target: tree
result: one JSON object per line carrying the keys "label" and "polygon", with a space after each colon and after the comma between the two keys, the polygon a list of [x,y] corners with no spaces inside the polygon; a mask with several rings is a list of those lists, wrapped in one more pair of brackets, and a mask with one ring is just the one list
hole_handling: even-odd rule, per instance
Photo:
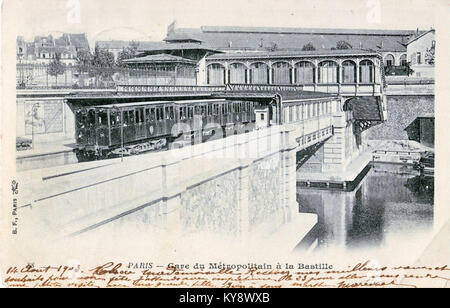
{"label": "tree", "polygon": [[57,84],[58,75],[60,75],[64,74],[65,70],[65,66],[64,64],[60,62],[60,58],[59,54],[56,54],[55,58],[51,61],[47,69],[47,73],[51,76],[55,76],[56,78],[56,86]]}
{"label": "tree", "polygon": [[431,65],[435,63],[435,45],[433,45],[428,49],[426,50],[425,59],[425,61],[426,63]]}
{"label": "tree", "polygon": [[336,43],[336,48],[334,49],[343,50],[348,49],[352,49],[352,47],[348,42],[341,40]]}
{"label": "tree", "polygon": [[317,49],[312,44],[310,41],[309,43],[305,45],[302,47],[302,51],[313,51]]}
{"label": "tree", "polygon": [[130,42],[129,46],[125,47],[118,55],[117,64],[119,66],[125,66],[125,64],[123,61],[128,59],[135,58],[138,53],[138,51],[139,43],[134,41]]}
{"label": "tree", "polygon": [[77,51],[76,66],[78,73],[89,73],[92,65],[92,55],[89,51],[83,50]]}
{"label": "tree", "polygon": [[90,74],[95,77],[96,77],[98,81],[105,79],[110,79],[114,73],[114,69],[116,64],[115,62],[113,53],[106,50],[101,49],[96,46],[92,57]]}

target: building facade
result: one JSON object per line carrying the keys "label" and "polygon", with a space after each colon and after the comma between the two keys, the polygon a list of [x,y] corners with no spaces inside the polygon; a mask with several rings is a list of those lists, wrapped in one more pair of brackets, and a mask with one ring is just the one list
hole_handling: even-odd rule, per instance
{"label": "building facade", "polygon": [[435,38],[435,30],[431,28],[431,30],[414,37],[408,42],[407,47],[407,56],[411,64],[411,68],[413,71],[412,76],[416,77],[429,78],[434,78],[435,52],[435,47],[436,43]]}
{"label": "building facade", "polygon": [[17,61],[23,64],[48,64],[54,59],[58,57],[63,64],[70,65],[75,65],[77,56],[80,51],[90,51],[89,44],[86,34],[75,34],[65,33],[60,37],[55,39],[52,35],[44,36],[36,36],[32,42],[26,42],[23,37],[19,36],[17,39]]}
{"label": "building facade", "polygon": [[275,51],[286,51],[351,49],[371,51],[380,53],[388,75],[406,75],[407,55],[406,45],[409,39],[414,36],[417,32],[413,30],[376,30],[354,29],[320,29],[298,28],[270,28],[248,27],[202,27],[197,29],[193,28],[176,28],[172,27],[164,40],[169,43],[193,43],[227,53],[234,52]]}
{"label": "building facade", "polygon": [[[51,35],[45,36],[36,36],[32,42],[28,42],[21,36],[17,37],[16,49],[17,59],[16,66],[17,72],[16,76],[18,88],[33,87],[42,87],[65,86],[69,87],[77,82],[77,73],[75,67],[79,52],[89,52],[90,50],[86,34],[76,34],[64,33],[61,37],[55,38]],[[64,66],[64,71],[56,76],[49,74],[49,64],[57,58]]]}
{"label": "building facade", "polygon": [[217,54],[206,57],[204,69],[206,73],[202,84],[212,85],[231,84],[260,84],[291,85],[302,85],[305,90],[354,95],[365,92],[369,94],[382,92],[384,79],[381,56],[377,53],[358,50],[335,50],[331,51],[262,52],[230,53]]}

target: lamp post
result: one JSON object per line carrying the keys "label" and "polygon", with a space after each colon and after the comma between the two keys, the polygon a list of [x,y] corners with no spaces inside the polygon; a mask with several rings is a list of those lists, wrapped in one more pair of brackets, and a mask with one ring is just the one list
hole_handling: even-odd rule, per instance
{"label": "lamp post", "polygon": [[121,162],[123,162],[123,115],[120,109],[120,108],[115,105],[112,107],[120,113],[120,126],[121,144]]}
{"label": "lamp post", "polygon": [[32,106],[32,110],[31,114],[32,120],[32,148],[34,151],[35,147],[34,132],[34,116],[37,111],[37,110],[39,107],[39,103],[34,103]]}

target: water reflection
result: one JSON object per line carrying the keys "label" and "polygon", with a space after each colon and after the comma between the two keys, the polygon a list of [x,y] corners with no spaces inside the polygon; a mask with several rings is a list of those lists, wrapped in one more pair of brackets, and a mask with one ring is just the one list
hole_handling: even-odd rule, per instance
{"label": "water reflection", "polygon": [[318,249],[330,247],[343,247],[347,249],[372,247],[376,248],[384,245],[398,235],[402,236],[407,234],[410,239],[421,232],[431,230],[433,221],[433,210],[434,178],[421,176],[411,167],[387,164],[376,164],[356,187],[353,191],[349,192],[297,187],[297,200],[299,204],[300,212],[318,213],[318,223],[312,235],[318,240]]}

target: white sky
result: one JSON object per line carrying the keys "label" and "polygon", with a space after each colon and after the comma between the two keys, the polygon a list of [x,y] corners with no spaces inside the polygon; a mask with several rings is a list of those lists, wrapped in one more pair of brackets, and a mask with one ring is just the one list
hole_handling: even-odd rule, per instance
{"label": "white sky", "polygon": [[[164,38],[169,24],[176,19],[178,27],[199,27],[203,25],[220,26],[254,26],[289,27],[348,28],[387,29],[428,29],[435,26],[437,6],[449,6],[450,0],[357,0],[353,1],[321,0],[308,1],[298,0],[185,0],[107,0],[4,0],[2,13],[3,17],[3,29],[12,30],[30,40],[36,35],[58,34],[64,32],[86,32],[91,44],[97,40],[119,39],[130,40],[160,40]],[[76,8],[79,2],[79,20],[77,17]]]}

